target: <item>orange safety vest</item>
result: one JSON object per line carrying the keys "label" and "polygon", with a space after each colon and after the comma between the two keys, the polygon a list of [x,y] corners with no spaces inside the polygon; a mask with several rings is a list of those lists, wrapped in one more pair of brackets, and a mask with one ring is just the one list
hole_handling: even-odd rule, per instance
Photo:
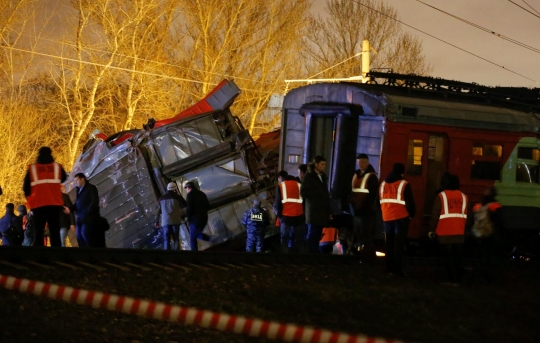
{"label": "orange safety vest", "polygon": [[407,218],[409,215],[405,205],[404,194],[404,190],[408,182],[404,180],[400,180],[392,183],[387,183],[383,181],[380,186],[380,201],[383,221],[390,221],[405,218]]}
{"label": "orange safety vest", "polygon": [[282,202],[283,206],[282,215],[289,217],[294,217],[302,215],[303,213],[302,197],[300,195],[300,184],[293,180],[284,180],[280,185],[280,190],[282,198]]}
{"label": "orange safety vest", "polygon": [[34,209],[40,207],[53,205],[60,206],[64,205],[61,189],[61,167],[59,163],[54,162],[47,164],[36,164],[36,163],[29,165],[29,169],[31,184],[31,195],[27,198],[30,209]]}
{"label": "orange safety vest", "polygon": [[355,210],[360,210],[366,208],[370,204],[366,204],[369,194],[369,189],[366,188],[367,185],[367,181],[372,174],[375,174],[372,172],[366,174],[359,178],[355,176],[353,177],[352,188],[351,202]]}
{"label": "orange safety vest", "polygon": [[337,230],[336,228],[328,227],[324,227],[322,231],[322,237],[320,241],[320,245],[325,245],[334,244],[337,238]]}
{"label": "orange safety vest", "polygon": [[464,235],[467,218],[468,199],[465,194],[457,190],[446,190],[439,193],[439,197],[441,202],[441,210],[436,230],[436,234],[440,236],[457,235]]}

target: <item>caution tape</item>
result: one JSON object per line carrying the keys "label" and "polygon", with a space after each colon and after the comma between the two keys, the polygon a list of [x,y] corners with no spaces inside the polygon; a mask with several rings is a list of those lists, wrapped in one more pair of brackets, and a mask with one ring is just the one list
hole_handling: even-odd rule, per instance
{"label": "caution tape", "polygon": [[370,337],[362,335],[352,335],[313,328],[249,318],[214,312],[150,301],[63,286],[25,279],[21,279],[9,276],[0,275],[0,285],[7,289],[46,297],[57,300],[100,308],[162,320],[197,326],[256,337],[265,337],[271,339],[280,339],[286,341],[324,343],[398,343],[398,341]]}

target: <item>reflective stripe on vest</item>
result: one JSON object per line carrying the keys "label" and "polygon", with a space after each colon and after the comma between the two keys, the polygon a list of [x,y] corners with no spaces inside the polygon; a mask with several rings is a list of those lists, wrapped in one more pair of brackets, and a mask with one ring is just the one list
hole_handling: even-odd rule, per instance
{"label": "reflective stripe on vest", "polygon": [[282,213],[283,216],[292,217],[300,216],[304,213],[302,197],[300,195],[300,185],[298,182],[291,180],[284,180],[280,185],[280,189],[282,197],[282,202],[283,206]]}
{"label": "reflective stripe on vest", "polygon": [[[438,224],[437,222],[436,232],[438,236],[460,235],[464,235],[465,228],[467,217],[467,209],[468,201],[465,194],[457,190],[443,191],[438,195],[441,202],[441,209]],[[460,200],[462,205],[458,205]]]}
{"label": "reflective stripe on vest", "polygon": [[[282,203],[300,203],[300,205],[303,201],[301,196],[300,195],[300,184],[297,182],[289,180],[285,180],[287,181],[282,182],[280,186],[280,187],[282,191]],[[289,198],[287,192],[286,182],[288,182],[296,184],[298,188],[298,197],[296,198],[293,197]]]}
{"label": "reflective stripe on vest", "polygon": [[386,183],[383,181],[380,188],[380,202],[381,204],[386,203],[394,203],[402,205],[405,205],[405,201],[403,198],[403,190],[405,186],[407,183],[405,180],[401,180],[397,190],[397,198],[384,198],[384,196],[383,196]]}
{"label": "reflective stripe on vest", "polygon": [[[409,217],[409,214],[406,207],[406,203],[404,199],[404,195],[405,187],[408,181],[402,180],[396,186],[397,180],[395,183],[389,184],[383,181],[380,187],[380,199],[383,221],[389,221],[401,219]],[[388,192],[388,188],[392,188],[396,192]]]}
{"label": "reflective stripe on vest", "polygon": [[47,206],[60,206],[64,204],[61,189],[61,166],[57,163],[53,162],[48,164],[33,164],[29,165],[29,170],[31,190],[31,195],[27,197],[28,204],[31,209]]}
{"label": "reflective stripe on vest", "polygon": [[448,207],[448,200],[445,191],[444,191],[440,193],[440,194],[442,198],[442,210],[439,219],[452,218],[467,218],[466,209],[467,203],[465,194],[461,193],[463,204],[462,202],[462,206],[461,213],[450,213]]}
{"label": "reflective stripe on vest", "polygon": [[58,164],[57,163],[53,163],[54,167],[54,172],[53,179],[39,179],[37,171],[37,168],[35,164],[30,165],[31,179],[31,186],[47,183],[61,183],[60,168]]}
{"label": "reflective stripe on vest", "polygon": [[369,191],[366,187],[367,180],[372,173],[367,173],[369,174],[365,174],[362,178],[362,181],[359,188],[352,188],[352,192],[361,193],[368,193],[369,195]]}

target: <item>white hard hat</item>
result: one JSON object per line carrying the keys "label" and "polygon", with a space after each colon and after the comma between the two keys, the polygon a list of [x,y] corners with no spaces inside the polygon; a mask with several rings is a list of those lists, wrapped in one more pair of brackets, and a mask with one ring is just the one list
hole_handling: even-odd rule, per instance
{"label": "white hard hat", "polygon": [[177,189],[177,184],[174,182],[170,182],[169,184],[168,182],[167,189],[168,190],[173,190]]}

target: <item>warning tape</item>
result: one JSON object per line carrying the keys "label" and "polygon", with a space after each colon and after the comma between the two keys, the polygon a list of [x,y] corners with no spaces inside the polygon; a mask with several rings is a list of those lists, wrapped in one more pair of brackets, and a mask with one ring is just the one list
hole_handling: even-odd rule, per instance
{"label": "warning tape", "polygon": [[178,306],[110,294],[46,283],[25,279],[21,279],[9,276],[0,275],[0,285],[7,289],[46,297],[57,300],[100,308],[157,319],[214,329],[257,337],[265,337],[271,339],[280,339],[285,341],[329,343],[398,343],[398,341],[370,337],[362,335],[352,335],[313,328],[256,319]]}

